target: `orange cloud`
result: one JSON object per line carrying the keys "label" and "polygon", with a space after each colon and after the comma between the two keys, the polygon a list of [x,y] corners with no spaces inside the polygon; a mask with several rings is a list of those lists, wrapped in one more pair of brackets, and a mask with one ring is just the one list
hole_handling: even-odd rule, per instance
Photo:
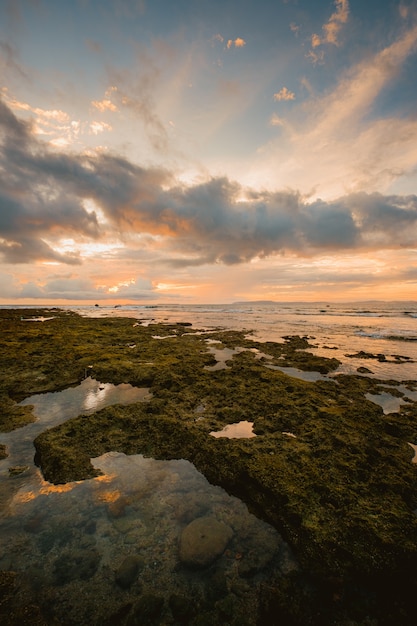
{"label": "orange cloud", "polygon": [[89,129],[90,127],[90,133],[97,135],[105,131],[111,131],[112,127],[108,124],[104,122],[100,122],[94,121],[90,124]]}
{"label": "orange cloud", "polygon": [[118,110],[117,107],[111,100],[107,99],[103,99],[102,101],[92,101],[91,105],[101,112],[112,111],[110,112],[115,112]]}
{"label": "orange cloud", "polygon": [[227,48],[229,49],[233,47],[240,48],[244,47],[246,45],[246,41],[243,39],[239,37],[234,40],[230,39],[227,42]]}
{"label": "orange cloud", "polygon": [[69,115],[65,112],[61,110],[48,110],[37,107],[33,107],[28,104],[6,96],[6,100],[7,100],[12,110],[18,110],[30,112],[38,117],[38,119],[46,121],[49,120],[55,123],[63,124],[67,124],[70,120]]}
{"label": "orange cloud", "polygon": [[343,25],[347,22],[349,15],[349,4],[348,0],[335,0],[336,11],[332,14],[327,23],[322,26],[323,33],[322,37],[316,34],[312,34],[311,43],[312,47],[315,48],[321,45],[329,43],[338,46],[339,44],[338,35]]}
{"label": "orange cloud", "polygon": [[273,95],[275,101],[286,101],[295,100],[295,94],[287,89],[288,88],[284,86],[279,92],[274,94],[274,97]]}
{"label": "orange cloud", "polygon": [[284,126],[285,123],[284,120],[275,114],[274,114],[271,116],[270,123],[272,126]]}

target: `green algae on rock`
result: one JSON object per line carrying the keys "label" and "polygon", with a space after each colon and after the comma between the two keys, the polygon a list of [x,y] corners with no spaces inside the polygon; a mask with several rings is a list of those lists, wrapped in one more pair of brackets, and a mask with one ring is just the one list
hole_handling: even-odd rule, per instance
{"label": "green algae on rock", "polygon": [[[57,484],[90,478],[100,473],[89,460],[111,450],[163,459],[183,458],[189,460],[211,481],[243,499],[253,511],[280,530],[293,547],[304,568],[320,580],[338,580],[342,586],[372,580],[377,596],[387,580],[402,579],[406,571],[414,571],[417,558],[417,476],[410,442],[417,442],[417,403],[410,401],[402,405],[398,413],[385,416],[381,407],[367,399],[365,394],[376,394],[399,385],[399,381],[383,381],[355,375],[340,375],[310,383],[264,367],[268,363],[332,373],[340,362],[310,354],[308,338],[285,337],[283,343],[257,343],[238,331],[197,332],[184,324],[151,324],[145,327],[128,318],[82,318],[72,313],[54,312],[55,318],[46,324],[27,324],[8,311],[1,322],[6,349],[1,354],[0,388],[6,403],[16,402],[35,393],[60,389],[80,382],[87,373],[100,381],[149,387],[153,397],[145,404],[111,406],[88,416],[78,416],[39,435],[35,441],[36,459],[46,479]],[[235,440],[211,438],[210,432],[244,420],[252,422],[256,438]],[[206,339],[215,340],[227,348],[245,348],[228,361],[226,369],[210,371],[205,368],[215,362]],[[271,591],[265,610],[284,599]],[[406,380],[403,384],[414,390],[415,382]]]}

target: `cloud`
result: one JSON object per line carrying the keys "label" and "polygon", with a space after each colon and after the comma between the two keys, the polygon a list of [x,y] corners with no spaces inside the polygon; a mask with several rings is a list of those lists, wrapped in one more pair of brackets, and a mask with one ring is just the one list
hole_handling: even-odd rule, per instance
{"label": "cloud", "polygon": [[104,122],[100,122],[94,121],[90,123],[89,127],[92,134],[97,135],[101,133],[106,131],[108,132],[112,130],[112,126]]}
{"label": "cloud", "polygon": [[78,276],[60,276],[52,277],[42,280],[20,282],[10,274],[0,273],[0,287],[3,300],[9,298],[10,301],[34,299],[46,302],[59,300],[80,301],[101,301],[118,299],[123,300],[158,300],[159,294],[150,281],[137,277],[114,289],[95,284],[92,279]]}
{"label": "cloud", "polygon": [[91,103],[93,107],[102,113],[106,112],[107,111],[114,112],[118,111],[118,109],[116,105],[109,99],[104,98],[106,99],[104,99],[100,101],[92,101]]}
{"label": "cloud", "polygon": [[117,98],[118,87],[111,85],[106,89],[103,100],[93,100],[91,103],[92,106],[101,113],[112,112],[116,112],[119,110],[117,106],[113,101],[115,95]]}
{"label": "cloud", "polygon": [[234,40],[230,39],[227,42],[227,48],[229,49],[233,47],[237,48],[241,48],[245,46],[246,45],[246,41],[242,38],[239,37]]}
{"label": "cloud", "polygon": [[9,74],[11,77],[16,76],[29,82],[29,77],[19,60],[18,55],[14,47],[8,42],[0,41],[0,72],[4,80]]}
{"label": "cloud", "polygon": [[410,7],[406,5],[401,2],[398,9],[399,11],[399,13],[402,19],[406,19],[408,16],[410,11]]}
{"label": "cloud", "polygon": [[14,99],[10,99],[9,104],[12,109],[16,111],[26,111],[31,113],[35,115],[37,119],[37,124],[41,121],[47,123],[50,121],[60,124],[68,124],[70,120],[69,114],[61,110],[47,110],[37,107],[32,107],[27,103],[21,102]]}
{"label": "cloud", "polygon": [[211,40],[212,44],[213,44],[218,41],[218,42],[223,43],[224,41],[224,37],[219,33],[218,33],[214,35]]}
{"label": "cloud", "polygon": [[295,93],[294,93],[287,89],[287,87],[283,87],[279,92],[274,94],[274,97],[273,95],[275,101],[288,101],[295,100]]}
{"label": "cloud", "polygon": [[[6,262],[13,264],[45,261],[74,265],[83,261],[80,252],[61,253],[59,242],[67,236],[80,241],[105,241],[110,233],[112,238],[127,239],[133,247],[138,236],[138,247],[143,245],[142,235],[150,234],[158,237],[167,256],[171,256],[179,264],[195,265],[220,263],[231,265],[288,252],[302,256],[313,256],[328,251],[399,249],[414,245],[417,238],[417,197],[359,193],[347,195],[332,201],[317,200],[309,203],[296,191],[268,192],[247,189],[225,177],[212,178],[202,183],[190,186],[180,185],[169,171],[161,169],[140,167],[117,155],[99,153],[84,155],[54,152],[36,138],[30,124],[19,120],[5,104],[0,102],[0,126],[3,136],[0,152],[1,182],[0,209],[0,250]],[[85,200],[92,201],[103,217],[99,218],[95,210],[86,211]]]}
{"label": "cloud", "polygon": [[[390,115],[379,108],[381,97],[391,89],[411,56],[417,49],[417,25],[401,32],[398,38],[372,56],[368,57],[339,76],[336,85],[320,97],[313,92],[298,106],[292,106],[278,139],[264,146],[256,163],[257,174],[267,186],[270,179],[281,185],[296,186],[304,193],[312,193],[316,196],[335,197],[352,191],[388,189],[392,182],[413,172],[417,159],[417,120],[415,116],[405,114]],[[309,86],[305,81],[304,85],[308,90]]]}
{"label": "cloud", "polygon": [[349,4],[348,0],[335,0],[334,4],[336,8],[336,10],[330,17],[327,23],[322,26],[322,35],[313,34],[311,38],[311,45],[313,49],[308,55],[313,61],[317,61],[323,58],[314,51],[316,48],[325,44],[331,44],[336,46],[340,46],[339,38],[339,34],[344,24],[348,21],[349,13]]}
{"label": "cloud", "polygon": [[70,157],[65,157],[51,153],[44,144],[39,143],[33,132],[33,124],[18,119],[9,108],[0,99],[0,128],[3,139],[0,150],[0,250],[5,260],[14,263],[24,263],[36,260],[62,262],[70,264],[79,264],[80,260],[76,254],[62,255],[51,247],[46,241],[51,233],[61,233],[74,232],[85,233],[92,238],[98,234],[98,224],[95,215],[88,213],[74,194],[68,194],[68,190],[64,184],[54,185],[54,168],[62,169],[64,161],[71,161]]}
{"label": "cloud", "polygon": [[[117,107],[119,111],[130,112],[138,120],[142,122],[148,139],[156,152],[166,154],[170,142],[169,133],[164,123],[159,116],[157,103],[154,99],[163,80],[163,72],[159,63],[154,60],[146,50],[140,48],[137,53],[137,68],[134,73],[127,70],[121,71],[114,69],[109,70],[112,85],[117,85],[117,87],[110,87],[106,94],[112,93],[112,101]],[[165,59],[172,62],[169,56],[172,51],[161,44],[162,53]]]}
{"label": "cloud", "polygon": [[270,121],[271,126],[283,126],[285,125],[285,121],[277,115],[275,113],[271,116]]}
{"label": "cloud", "polygon": [[83,131],[88,125],[77,120],[72,120],[68,113],[59,109],[43,109],[39,107],[34,107],[29,104],[10,97],[6,89],[4,96],[4,100],[13,112],[23,112],[29,115],[34,133],[49,138],[49,143],[53,146],[61,147],[70,145],[78,142],[79,138]]}

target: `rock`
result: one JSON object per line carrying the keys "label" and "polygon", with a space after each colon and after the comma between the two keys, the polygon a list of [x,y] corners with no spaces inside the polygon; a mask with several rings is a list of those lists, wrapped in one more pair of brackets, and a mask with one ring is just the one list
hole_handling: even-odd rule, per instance
{"label": "rock", "polygon": [[29,469],[29,466],[25,465],[26,466],[17,466],[9,467],[9,476],[16,476],[21,474]]}
{"label": "rock", "polygon": [[207,516],[198,518],[185,527],[181,535],[180,541],[179,552],[180,561],[185,564],[194,567],[204,567],[210,565],[217,558],[222,555],[233,534],[232,528],[212,517]]}
{"label": "rock", "polygon": [[184,624],[188,624],[197,611],[197,610],[193,603],[192,599],[186,596],[181,595],[177,594],[172,594],[169,599],[169,606],[175,621],[175,623]]}
{"label": "rock", "polygon": [[133,610],[133,614],[128,619],[127,626],[158,626],[161,622],[161,616],[164,605],[164,598],[151,594],[144,594],[139,600]]}
{"label": "rock", "polygon": [[113,518],[113,525],[120,533],[125,534],[131,531],[135,531],[137,527],[137,522],[135,519],[127,517],[123,517],[119,518]]}
{"label": "rock", "polygon": [[140,557],[131,555],[125,558],[122,563],[117,570],[115,574],[115,581],[120,587],[124,589],[128,589],[133,583],[137,577],[139,570],[143,564],[143,563]]}

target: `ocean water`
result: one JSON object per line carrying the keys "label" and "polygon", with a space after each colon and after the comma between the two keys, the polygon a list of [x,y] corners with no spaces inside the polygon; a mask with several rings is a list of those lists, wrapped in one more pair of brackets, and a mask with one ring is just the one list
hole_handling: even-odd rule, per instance
{"label": "ocean water", "polygon": [[[196,329],[207,329],[218,328],[244,330],[256,341],[284,341],[283,337],[290,335],[307,336],[315,347],[309,351],[321,356],[338,359],[342,363],[336,373],[357,373],[357,367],[365,366],[372,372],[368,375],[383,379],[417,380],[417,301],[397,302],[370,301],[357,303],[237,303],[229,305],[195,305],[173,304],[156,305],[91,306],[69,307],[83,315],[96,316],[126,316],[135,318],[146,324],[154,322],[191,322]],[[350,356],[362,351],[374,355],[384,355],[386,360],[354,358]]]}
{"label": "ocean water", "polygon": [[[81,624],[125,623],[129,612],[143,598],[162,598],[161,619],[173,619],[169,601],[174,597],[196,601],[202,613],[217,603],[230,603],[236,597],[247,624],[256,624],[257,584],[276,575],[285,576],[300,567],[289,548],[277,531],[251,514],[240,500],[211,484],[186,460],[159,461],[138,455],[127,456],[112,452],[91,461],[104,475],[94,479],[55,486],[45,481],[34,463],[33,440],[39,432],[81,413],[91,412],[109,404],[149,400],[149,389],[134,390],[128,385],[103,385],[87,377],[79,387],[28,398],[21,404],[33,404],[37,421],[11,433],[0,433],[0,443],[7,444],[9,457],[0,462],[0,572],[15,571],[20,576],[13,607],[32,604],[40,606],[50,623]],[[87,316],[128,316],[143,324],[158,322],[191,322],[194,330],[219,328],[243,330],[257,342],[283,341],[286,335],[308,336],[314,353],[339,359],[342,363],[336,373],[357,373],[358,367],[368,367],[370,376],[398,381],[398,389],[417,402],[417,393],[405,388],[404,381],[417,381],[417,302],[383,303],[368,302],[357,304],[241,304],[214,306],[189,305],[127,306],[82,306],[65,307]],[[178,558],[178,548],[182,531],[195,517],[214,517],[232,529],[232,537],[225,552],[214,568],[198,571],[188,569]],[[399,410],[402,400],[386,392],[368,398],[381,405],[386,413]],[[287,368],[287,374],[314,379],[322,375]],[[219,357],[218,367],[225,367],[224,354],[213,345],[213,354]],[[245,436],[244,424],[239,424],[239,431],[223,436]],[[9,467],[21,466],[25,471],[9,476]],[[361,351],[370,355],[366,359],[348,356]],[[33,323],[48,323],[51,312]],[[227,358],[232,358],[237,349],[226,353]]]}

